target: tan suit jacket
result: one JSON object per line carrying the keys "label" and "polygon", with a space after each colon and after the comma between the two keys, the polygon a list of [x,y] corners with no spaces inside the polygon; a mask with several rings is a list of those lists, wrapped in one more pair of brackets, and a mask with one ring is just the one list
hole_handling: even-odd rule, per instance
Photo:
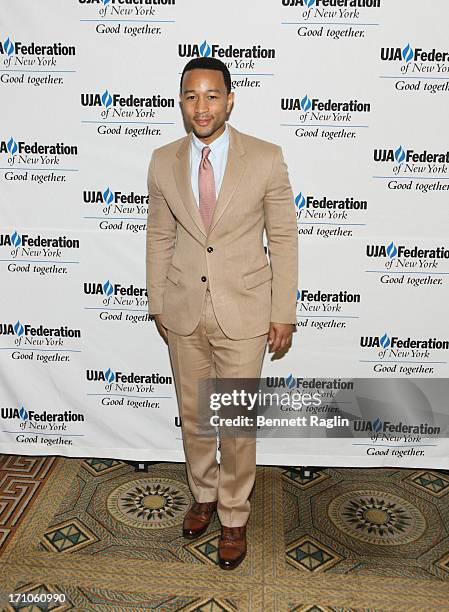
{"label": "tan suit jacket", "polygon": [[[230,138],[227,164],[210,229],[207,234],[191,187],[190,158],[191,134],[153,151],[148,173],[149,203],[147,234],[147,282],[150,314],[161,314],[163,326],[180,335],[190,335],[199,323],[207,287],[210,291],[214,312],[222,330],[231,339],[251,338],[268,332],[270,322],[296,324],[297,269],[298,265],[296,220],[293,196],[280,146],[243,134],[229,126]],[[264,250],[263,238],[264,227],[268,241],[269,262]]]}

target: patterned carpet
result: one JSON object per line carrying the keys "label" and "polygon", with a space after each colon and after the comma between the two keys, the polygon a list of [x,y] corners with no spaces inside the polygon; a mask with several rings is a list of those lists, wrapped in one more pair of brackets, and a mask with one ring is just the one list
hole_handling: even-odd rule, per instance
{"label": "patterned carpet", "polygon": [[[257,611],[326,612],[434,611],[449,610],[449,475],[441,472],[398,469],[320,469],[304,480],[296,468],[258,467],[249,526],[249,550],[246,560],[234,572],[224,572],[217,567],[218,523],[216,519],[205,535],[191,542],[181,537],[182,518],[191,501],[183,464],[163,463],[151,466],[148,473],[136,472],[132,466],[115,460],[0,456],[0,601],[2,610],[62,612],[68,610],[98,611],[215,612]],[[21,602],[11,601],[10,593],[22,593]],[[36,596],[51,603],[30,603]]]}

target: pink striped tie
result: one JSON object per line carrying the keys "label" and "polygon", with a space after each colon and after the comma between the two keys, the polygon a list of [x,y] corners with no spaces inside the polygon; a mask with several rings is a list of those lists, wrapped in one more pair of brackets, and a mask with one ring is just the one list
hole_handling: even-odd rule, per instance
{"label": "pink striped tie", "polygon": [[212,165],[208,157],[211,149],[206,145],[202,150],[202,156],[199,168],[198,182],[199,192],[199,209],[206,231],[208,231],[210,226],[216,203],[216,196],[214,175]]}

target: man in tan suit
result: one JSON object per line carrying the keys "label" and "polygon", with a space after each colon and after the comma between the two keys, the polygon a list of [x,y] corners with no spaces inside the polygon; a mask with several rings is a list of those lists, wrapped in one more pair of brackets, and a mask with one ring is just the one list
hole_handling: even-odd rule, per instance
{"label": "man in tan suit", "polygon": [[[180,411],[188,481],[195,500],[184,519],[183,530],[184,537],[193,538],[205,532],[216,509],[222,526],[218,554],[220,568],[233,570],[246,555],[246,525],[250,511],[249,496],[254,484],[256,468],[256,441],[254,437],[222,437],[220,444],[220,464],[216,459],[216,437],[198,434],[198,382],[212,375],[221,378],[259,378],[267,341],[272,352],[289,347],[296,322],[297,260],[297,233],[292,191],[280,147],[241,133],[226,123],[234,102],[229,71],[223,63],[213,58],[199,58],[190,61],[185,67],[181,78],[180,103],[188,135],[154,151],[149,166],[148,184],[150,197],[147,237],[147,283],[149,298],[149,312],[153,315],[160,334],[168,344]],[[263,245],[264,228],[268,242],[268,262]]]}

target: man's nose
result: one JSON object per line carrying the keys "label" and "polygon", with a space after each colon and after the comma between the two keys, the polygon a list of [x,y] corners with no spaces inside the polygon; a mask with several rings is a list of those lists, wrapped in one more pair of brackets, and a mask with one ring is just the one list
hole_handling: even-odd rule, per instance
{"label": "man's nose", "polygon": [[206,97],[198,96],[195,109],[197,113],[202,113],[207,111],[208,109],[208,101]]}

